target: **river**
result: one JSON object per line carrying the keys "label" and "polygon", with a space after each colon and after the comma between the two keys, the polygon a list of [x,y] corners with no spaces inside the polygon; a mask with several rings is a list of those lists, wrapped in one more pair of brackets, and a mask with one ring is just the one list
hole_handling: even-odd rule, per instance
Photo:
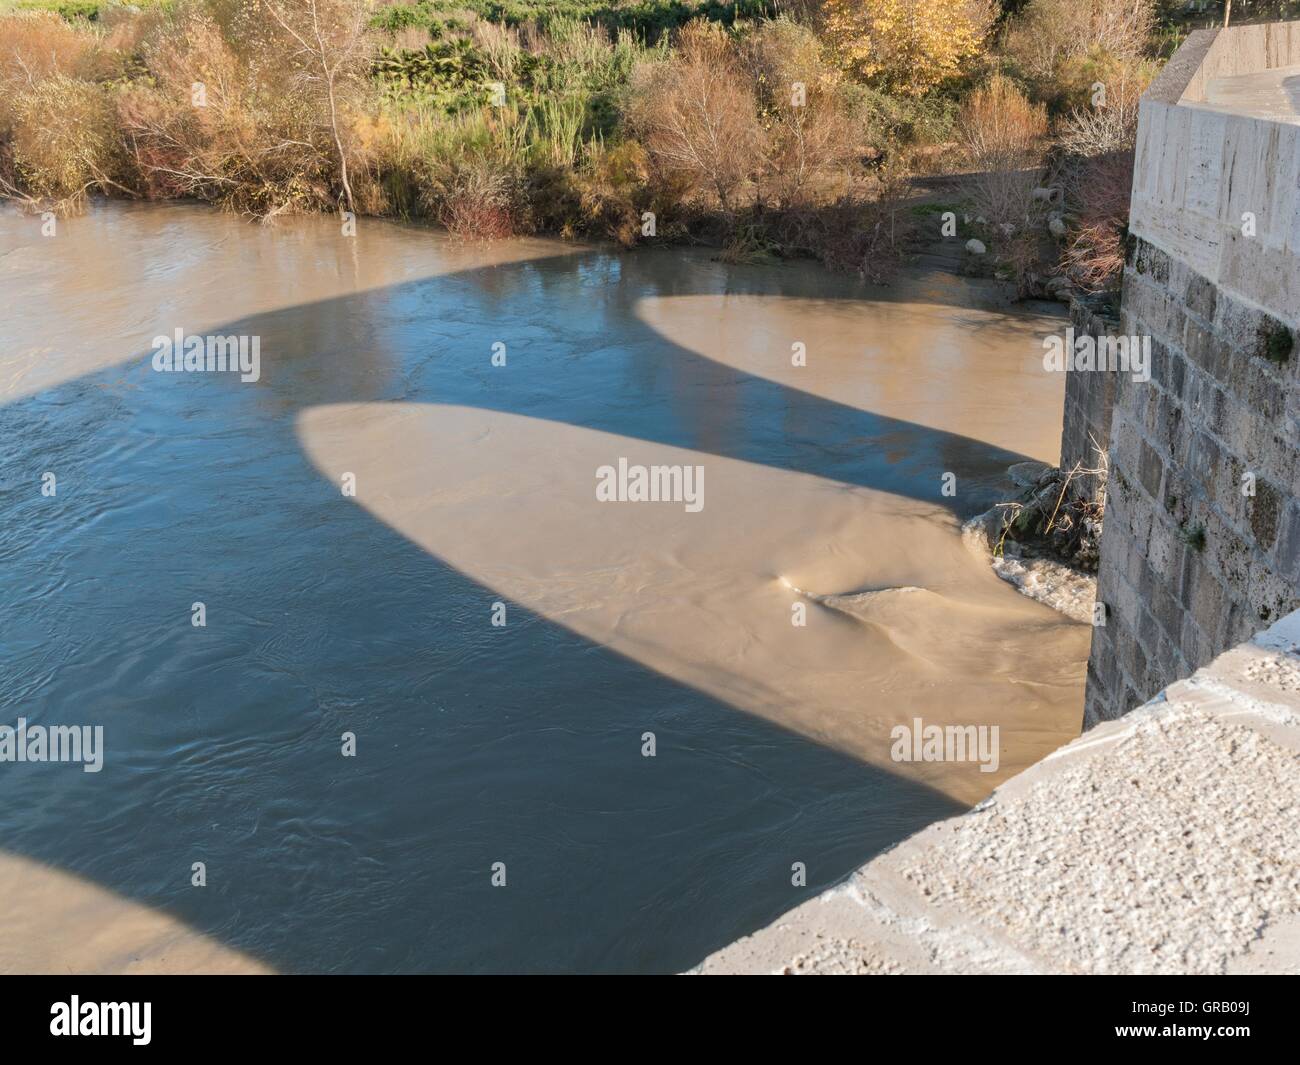
{"label": "river", "polygon": [[[915,273],[882,290],[808,264],[725,266],[700,249],[611,250],[537,239],[465,246],[424,228],[363,219],[354,238],[330,218],[285,219],[268,228],[197,206],[104,204],[44,235],[40,217],[0,214],[0,723],[103,726],[102,771],[50,763],[0,763],[0,969],[675,972],[773,919],[902,837],[971,803],[1078,733],[1089,631],[1002,584],[960,541],[960,520],[995,502],[1008,464],[1058,456],[1063,379],[1042,370],[1042,338],[1063,324],[1044,308],[1002,308],[984,282]],[[891,728],[914,723],[999,727],[998,764],[894,761]],[[259,373],[155,371],[152,341],[175,333],[258,337]],[[598,500],[598,471],[618,464],[701,471],[697,503]]]}

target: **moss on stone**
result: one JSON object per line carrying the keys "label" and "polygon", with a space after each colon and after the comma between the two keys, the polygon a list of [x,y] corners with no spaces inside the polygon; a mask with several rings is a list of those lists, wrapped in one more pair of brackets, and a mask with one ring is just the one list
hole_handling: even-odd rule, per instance
{"label": "moss on stone", "polygon": [[1204,526],[1197,524],[1193,525],[1183,524],[1178,531],[1179,539],[1188,546],[1197,551],[1202,551],[1206,544],[1206,536]]}
{"label": "moss on stone", "polygon": [[1289,359],[1294,349],[1295,339],[1290,329],[1280,322],[1268,318],[1259,328],[1259,347],[1258,352],[1263,358],[1280,365],[1285,364]]}

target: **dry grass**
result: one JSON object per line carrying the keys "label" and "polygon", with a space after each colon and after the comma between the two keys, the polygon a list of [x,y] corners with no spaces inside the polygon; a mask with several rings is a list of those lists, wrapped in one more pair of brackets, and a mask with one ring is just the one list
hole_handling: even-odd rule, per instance
{"label": "dry grass", "polygon": [[55,14],[44,12],[20,12],[0,14],[0,82],[8,92],[21,83],[31,85],[54,74],[75,75],[98,46],[98,38],[86,27],[75,27]]}

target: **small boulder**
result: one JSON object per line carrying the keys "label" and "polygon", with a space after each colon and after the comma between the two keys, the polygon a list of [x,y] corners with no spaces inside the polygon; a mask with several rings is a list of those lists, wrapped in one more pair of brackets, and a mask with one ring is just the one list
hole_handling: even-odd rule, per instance
{"label": "small boulder", "polygon": [[1014,464],[1007,469],[1007,474],[1012,483],[1021,488],[1039,485],[1045,476],[1055,472],[1055,468],[1046,463],[1031,460]]}

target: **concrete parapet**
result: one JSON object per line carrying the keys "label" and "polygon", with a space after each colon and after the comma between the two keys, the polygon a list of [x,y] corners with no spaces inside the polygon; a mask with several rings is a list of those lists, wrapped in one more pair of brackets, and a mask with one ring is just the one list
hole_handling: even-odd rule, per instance
{"label": "concrete parapet", "polygon": [[792,910],[771,925],[706,958],[695,973],[869,974],[946,973],[1203,973],[1300,972],[1300,835],[1293,824],[1300,788],[1300,622],[1299,611],[1172,687],[1124,719],[1102,725],[1010,780],[969,813],[935,824],[858,869],[845,882]]}

